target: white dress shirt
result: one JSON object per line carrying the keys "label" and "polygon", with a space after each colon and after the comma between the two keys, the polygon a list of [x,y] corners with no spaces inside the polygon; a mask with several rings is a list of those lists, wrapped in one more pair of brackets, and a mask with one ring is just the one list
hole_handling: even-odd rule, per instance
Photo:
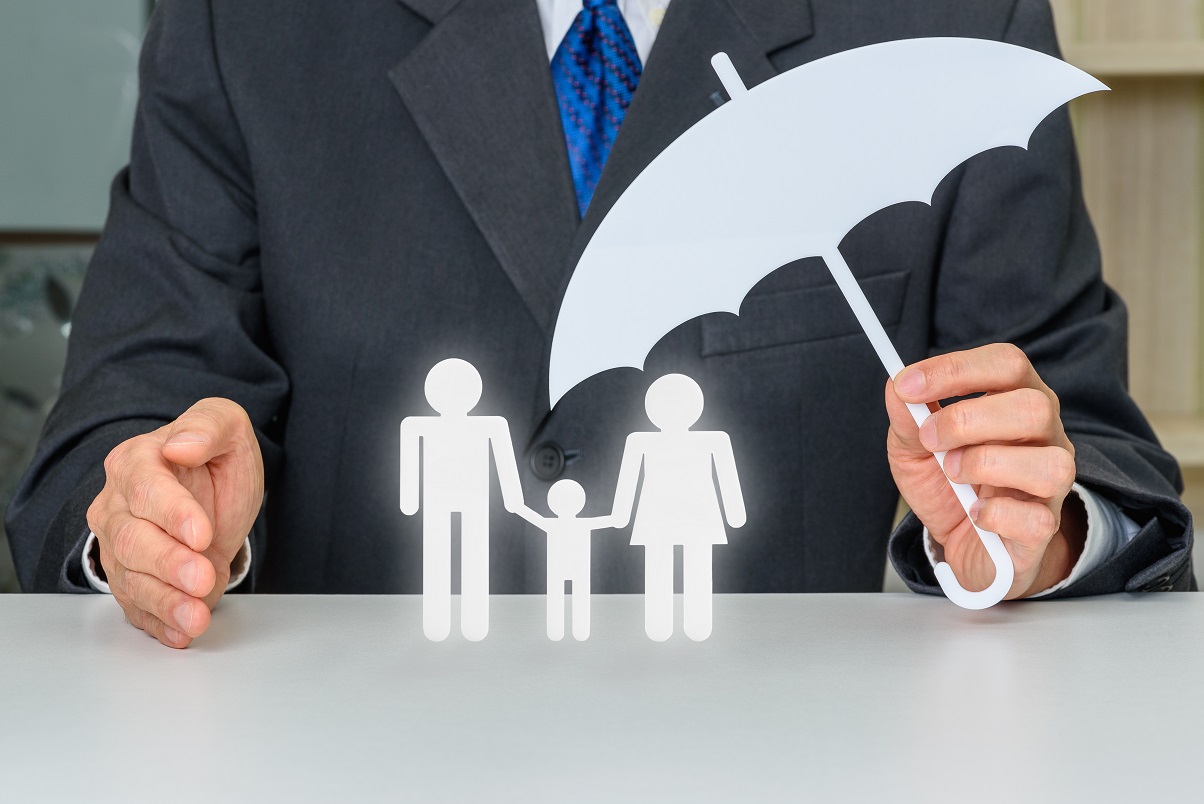
{"label": "white dress shirt", "polygon": [[[631,33],[641,64],[645,64],[670,0],[618,0],[618,6]],[[583,7],[582,0],[538,0],[539,11],[549,63]]]}
{"label": "white dress shirt", "polygon": [[[1083,500],[1087,513],[1088,531],[1083,552],[1071,573],[1065,580],[1034,596],[1038,597],[1052,593],[1076,581],[1104,563],[1132,539],[1139,529],[1118,507],[1075,483],[1073,491]],[[641,63],[646,63],[670,0],[618,0],[618,6],[631,32]],[[583,6],[582,0],[537,0],[549,63]],[[108,594],[110,588],[97,574],[95,567],[98,557],[95,534],[89,533],[82,557],[85,576],[92,587]],[[249,537],[232,564],[231,580],[226,589],[232,589],[244,580],[252,563]],[[940,546],[933,543],[925,529],[924,534],[925,551],[933,566],[937,563]]]}

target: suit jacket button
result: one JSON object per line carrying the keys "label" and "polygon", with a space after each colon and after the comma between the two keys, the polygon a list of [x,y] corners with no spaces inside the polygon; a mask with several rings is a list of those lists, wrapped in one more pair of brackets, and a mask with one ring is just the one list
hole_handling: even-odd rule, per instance
{"label": "suit jacket button", "polygon": [[545,481],[552,481],[558,479],[563,473],[566,462],[565,452],[560,446],[552,442],[545,442],[537,447],[531,455],[530,460],[532,471],[538,479]]}

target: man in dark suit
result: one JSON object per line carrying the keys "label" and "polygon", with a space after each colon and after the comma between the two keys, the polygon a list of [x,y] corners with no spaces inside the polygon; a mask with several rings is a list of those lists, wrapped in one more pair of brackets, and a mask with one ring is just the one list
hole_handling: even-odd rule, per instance
{"label": "man in dark suit", "polygon": [[[585,382],[548,411],[545,358],[557,304],[577,255],[618,195],[664,147],[723,100],[708,58],[726,50],[749,86],[811,60],[877,41],[920,36],[988,37],[1056,53],[1047,0],[677,0],[670,5],[627,0],[622,14],[644,13],[632,39],[647,64],[582,220],[580,175],[569,163],[553,71],[557,15],[544,0],[162,1],[142,54],[142,94],[130,167],[115,182],[110,217],[78,306],[63,389],[30,472],[9,510],[9,531],[25,589],[75,591],[108,583],[133,623],[178,648],[203,631],[235,563],[250,564],[250,588],[268,592],[419,592],[421,535],[398,511],[397,423],[425,411],[422,378],[439,359],[462,356],[480,368],[486,393],[477,412],[507,417],[521,461],[526,500],[542,500],[551,481],[572,476],[606,510],[625,436],[635,426],[647,384],[669,370],[695,377],[706,393],[705,426],[731,433],[750,518],[716,558],[716,591],[878,590],[898,486],[914,511],[890,539],[890,558],[914,590],[936,592],[929,556],[942,551],[968,589],[987,586],[994,571],[929,454],[950,448],[952,476],[984,487],[980,524],[1003,535],[1018,572],[1010,597],[1192,588],[1190,515],[1178,500],[1179,474],[1124,389],[1125,308],[1101,280],[1098,247],[1084,208],[1067,113],[1057,112],[1036,131],[1029,150],[992,150],[954,171],[928,205],[898,205],[863,222],[841,246],[905,359],[922,360],[882,391],[881,370],[824,267],[811,259],[784,267],[753,290],[740,317],[712,316],[681,326],[660,343],[642,372],[614,371]],[[542,541],[497,505],[490,532],[492,592],[541,591],[544,578]],[[637,591],[643,558],[620,536],[595,538],[595,591]],[[901,405],[979,394],[935,414],[920,434]],[[587,0],[583,14],[613,13],[614,3]]]}

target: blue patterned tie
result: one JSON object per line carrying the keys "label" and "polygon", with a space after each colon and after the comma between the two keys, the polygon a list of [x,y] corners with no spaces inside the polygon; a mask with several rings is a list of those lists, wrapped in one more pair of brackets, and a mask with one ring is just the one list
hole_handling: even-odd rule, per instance
{"label": "blue patterned tie", "polygon": [[603,167],[641,75],[642,69],[634,42],[615,0],[583,0],[583,7],[554,55],[551,66],[580,214],[584,217]]}

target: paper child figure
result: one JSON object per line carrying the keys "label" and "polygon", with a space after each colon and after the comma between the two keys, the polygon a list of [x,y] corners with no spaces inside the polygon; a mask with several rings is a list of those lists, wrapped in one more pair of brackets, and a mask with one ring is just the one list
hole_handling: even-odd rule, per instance
{"label": "paper child figure", "polygon": [[461,529],[461,630],[469,641],[483,640],[488,631],[489,561],[489,468],[491,447],[506,509],[515,513],[522,504],[522,490],[508,426],[504,417],[468,415],[482,397],[482,379],[470,363],[455,358],[442,361],[429,370],[425,385],[426,398],[438,416],[408,416],[401,424],[401,511],[410,516],[418,511],[421,497],[423,512],[423,630],[428,639],[439,642],[449,635],[451,624],[451,515],[459,513]]}
{"label": "paper child figure", "polygon": [[645,395],[648,418],[661,432],[634,433],[628,437],[619,472],[613,515],[613,527],[624,527],[631,517],[642,467],[644,476],[630,544],[645,546],[645,623],[647,636],[656,641],[666,640],[673,632],[673,595],[674,545],[683,545],[683,624],[686,635],[696,641],[707,639],[712,629],[712,545],[727,543],[723,516],[732,527],[742,527],[747,518],[730,440],[722,431],[690,431],[703,412],[703,393],[695,381],[681,374],[670,374],[656,380]]}
{"label": "paper child figure", "polygon": [[575,480],[563,479],[553,485],[548,492],[548,505],[555,517],[544,517],[524,505],[517,513],[547,533],[547,633],[550,640],[559,641],[564,637],[564,581],[571,581],[572,635],[578,641],[587,640],[590,632],[590,543],[592,530],[611,527],[612,517],[577,518],[587,499],[584,490]]}

